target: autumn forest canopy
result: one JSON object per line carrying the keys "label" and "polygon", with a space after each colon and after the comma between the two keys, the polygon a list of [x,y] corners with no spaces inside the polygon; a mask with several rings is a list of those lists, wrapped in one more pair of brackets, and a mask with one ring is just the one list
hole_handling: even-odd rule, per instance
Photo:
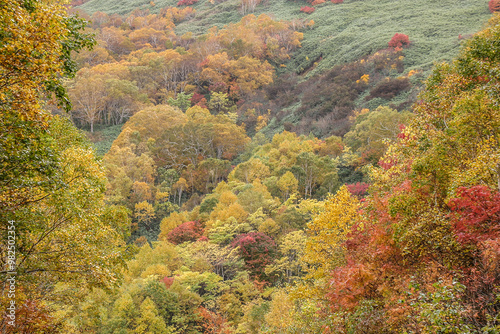
{"label": "autumn forest canopy", "polygon": [[14,0],[0,3],[0,256],[2,285],[0,330],[4,333],[438,333],[500,333],[500,18],[498,1],[426,1],[282,0],[274,2],[254,0],[108,1]]}

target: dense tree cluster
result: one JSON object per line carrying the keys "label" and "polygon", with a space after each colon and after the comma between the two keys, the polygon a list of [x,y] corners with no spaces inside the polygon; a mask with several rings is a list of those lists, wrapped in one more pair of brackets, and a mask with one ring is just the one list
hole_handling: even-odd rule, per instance
{"label": "dense tree cluster", "polygon": [[298,25],[282,21],[275,21],[266,15],[246,15],[238,24],[231,24],[220,29],[214,27],[204,35],[196,37],[190,32],[178,37],[174,31],[176,24],[192,17],[196,11],[191,7],[161,9],[160,14],[151,14],[146,10],[137,10],[125,17],[97,12],[92,15],[93,32],[97,34],[98,46],[91,51],[82,52],[76,56],[80,68],[74,81],[70,83],[69,92],[75,107],[71,113],[76,123],[93,131],[96,124],[110,125],[123,123],[138,111],[148,105],[168,104],[179,106],[180,99],[184,99],[183,110],[195,104],[209,108],[213,114],[235,112],[238,102],[253,96],[254,91],[273,82],[274,67],[288,60],[290,52],[299,47],[303,34],[297,31]]}
{"label": "dense tree cluster", "polygon": [[[496,50],[491,41],[497,35],[500,26],[496,16],[488,28],[471,39],[455,62],[437,66],[415,108],[415,115],[400,113],[385,107],[359,113],[350,132],[343,138],[333,137],[321,140],[285,132],[274,136],[270,142],[257,135],[248,143],[237,165],[213,189],[180,213],[173,213],[162,221],[160,239],[153,251],[147,244],[143,250],[151,252],[169,245],[166,240],[177,233],[177,226],[195,231],[194,222],[203,226],[203,236],[175,246],[179,262],[172,262],[173,273],[160,266],[149,269],[166,278],[162,290],[182,293],[173,286],[189,286],[190,291],[200,298],[185,324],[196,323],[200,332],[250,333],[311,331],[328,333],[347,332],[391,333],[408,332],[496,332],[498,328],[498,216],[499,210],[498,136]],[[342,168],[361,165],[373,162],[369,169],[370,187],[366,195],[367,185],[359,182],[339,188]],[[178,326],[173,322],[164,317],[164,326]],[[155,301],[158,313],[162,310],[160,301]]]}
{"label": "dense tree cluster", "polygon": [[[410,44],[408,36],[396,33],[388,48],[315,76],[315,84],[299,83],[294,75],[275,75],[303,40],[297,22],[276,21],[265,15],[246,15],[237,23],[211,28],[203,36],[175,35],[176,24],[194,15],[193,1],[180,1],[184,8],[166,7],[155,14],[139,9],[126,16],[96,12],[92,16],[92,29],[84,33],[84,21],[68,14],[60,2],[14,1],[9,5],[0,5],[0,102],[0,204],[3,239],[15,228],[15,260],[7,243],[0,244],[3,283],[15,268],[15,296],[9,294],[12,284],[4,284],[0,301],[0,312],[15,302],[16,328],[10,327],[8,316],[0,319],[1,332],[40,333],[418,333],[499,332],[500,303],[500,170],[499,57],[500,16],[494,16],[486,28],[467,41],[454,63],[436,65],[411,113],[404,102],[394,108],[376,104],[410,90],[413,71],[403,76],[403,47]],[[284,101],[281,107],[295,103],[295,111],[310,117],[266,137],[264,130],[274,120],[259,102],[262,97]],[[76,129],[70,118],[79,126],[124,125],[103,159],[98,159],[84,133]],[[355,110],[353,100],[365,100],[379,107]],[[260,1],[242,1],[242,12],[253,12]],[[95,32],[99,43],[93,50],[83,50],[94,44],[88,32]],[[59,114],[72,103],[73,108],[67,118]],[[78,71],[69,55],[76,56]]]}
{"label": "dense tree cluster", "polygon": [[[498,94],[496,90],[498,60],[496,47],[491,43],[499,31],[498,17],[494,17],[487,28],[469,41],[454,64],[440,64],[427,82],[427,86],[415,110],[416,116],[399,136],[398,142],[389,147],[378,168],[373,169],[370,195],[358,212],[359,216],[351,221],[347,238],[340,242],[343,255],[327,262],[333,266],[326,281],[316,280],[312,287],[325,289],[327,293],[318,310],[325,313],[318,320],[325,332],[498,332],[498,273],[496,264],[498,257],[497,213],[499,184],[498,163]],[[304,293],[299,286],[289,291],[292,299],[306,306],[309,302],[303,299]],[[299,312],[303,318],[307,316],[306,311],[289,306],[289,312]],[[347,213],[344,209],[341,217],[334,220],[340,223]],[[291,321],[286,325],[289,329],[300,321]]]}

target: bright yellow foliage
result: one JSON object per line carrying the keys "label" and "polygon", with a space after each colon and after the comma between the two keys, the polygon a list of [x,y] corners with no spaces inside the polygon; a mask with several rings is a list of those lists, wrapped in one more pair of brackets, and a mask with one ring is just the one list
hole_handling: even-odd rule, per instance
{"label": "bright yellow foliage", "polygon": [[305,254],[302,259],[307,265],[307,274],[304,281],[313,281],[314,285],[308,294],[311,297],[320,298],[324,298],[323,289],[328,277],[330,271],[337,266],[342,264],[344,260],[343,255],[344,250],[342,244],[345,242],[353,224],[362,220],[359,212],[360,206],[359,200],[355,196],[351,195],[345,184],[334,196],[328,198],[326,202],[324,211],[320,214],[311,222],[307,226],[307,231],[308,237],[305,248]]}

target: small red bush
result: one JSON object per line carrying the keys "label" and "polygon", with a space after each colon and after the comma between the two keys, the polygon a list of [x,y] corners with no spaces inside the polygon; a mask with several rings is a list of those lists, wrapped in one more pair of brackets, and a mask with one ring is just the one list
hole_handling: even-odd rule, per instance
{"label": "small red bush", "polygon": [[172,277],[164,277],[162,280],[168,290],[170,288],[174,281],[174,278]]}
{"label": "small red bush", "polygon": [[177,6],[189,6],[194,4],[198,2],[200,0],[180,0],[177,4]]}
{"label": "small red bush", "polygon": [[305,7],[301,7],[300,11],[306,13],[306,14],[310,14],[314,12],[315,10],[315,8],[307,6],[303,6]]}
{"label": "small red bush", "polygon": [[343,0],[331,0],[332,3],[337,4],[343,3]]}
{"label": "small red bush", "polygon": [[198,103],[204,98],[206,97],[202,94],[196,93],[194,93],[191,99],[191,101],[192,105],[196,105]]}
{"label": "small red bush", "polygon": [[488,4],[489,9],[492,13],[495,12],[500,11],[500,0],[490,0]]}
{"label": "small red bush", "polygon": [[404,46],[408,46],[410,43],[410,41],[408,35],[403,34],[399,33],[396,33],[391,39],[388,44],[390,48],[391,47],[396,48],[400,48]]}

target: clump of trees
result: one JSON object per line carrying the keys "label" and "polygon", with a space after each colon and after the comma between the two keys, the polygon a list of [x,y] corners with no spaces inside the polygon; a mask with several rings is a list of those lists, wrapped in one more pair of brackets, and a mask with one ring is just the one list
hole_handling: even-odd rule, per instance
{"label": "clump of trees", "polygon": [[91,17],[98,44],[94,50],[80,53],[75,57],[80,68],[75,79],[68,86],[71,99],[75,107],[71,113],[76,125],[89,128],[92,133],[96,125],[111,125],[122,124],[140,110],[150,105],[171,104],[184,110],[195,105],[208,107],[213,114],[230,113],[235,119],[238,102],[242,100],[251,99],[257,90],[273,82],[274,68],[288,59],[290,52],[299,47],[303,36],[298,30],[298,25],[283,21],[275,21],[266,15],[247,15],[239,22],[220,29],[215,27],[202,36],[195,37],[191,32],[177,37],[174,30],[176,24],[190,18],[196,11],[190,6],[179,8],[174,7],[164,8],[157,14],[152,14],[147,10],[136,10],[127,16],[110,15],[96,11]]}
{"label": "clump of trees", "polygon": [[[9,6],[0,6],[0,17],[10,39],[0,50],[0,122],[3,126],[0,178],[3,233],[7,234],[8,220],[15,223],[18,240],[17,284],[18,330],[41,332],[217,333],[374,332],[497,332],[499,325],[499,227],[500,202],[498,84],[495,38],[500,31],[499,17],[494,17],[487,28],[468,41],[455,63],[437,65],[412,113],[384,107],[352,111],[354,98],[388,99],[408,87],[409,75],[377,84],[379,78],[402,71],[401,44],[329,71],[304,95],[306,103],[313,103],[315,90],[330,93],[330,105],[345,123],[337,136],[300,135],[286,130],[268,137],[259,132],[250,138],[236,111],[241,101],[252,96],[254,91],[268,85],[268,95],[294,95],[293,76],[274,81],[273,65],[282,64],[303,37],[286,22],[277,22],[266,16],[245,16],[240,23],[212,29],[200,39],[189,34],[174,36],[175,23],[192,14],[192,9],[166,9],[155,15],[139,10],[126,17],[94,13],[94,25],[106,46],[79,55],[82,67],[67,88],[74,101],[73,118],[79,124],[124,123],[122,131],[101,162],[85,138],[66,118],[52,116],[41,107],[51,96],[67,107],[61,77],[74,73],[68,52],[93,43],[57,3],[14,2]],[[269,119],[269,115],[251,107],[243,115],[261,130]],[[327,114],[324,102],[297,108],[312,117]],[[43,39],[32,43],[21,30]],[[2,294],[0,308],[10,304],[7,294]]]}

